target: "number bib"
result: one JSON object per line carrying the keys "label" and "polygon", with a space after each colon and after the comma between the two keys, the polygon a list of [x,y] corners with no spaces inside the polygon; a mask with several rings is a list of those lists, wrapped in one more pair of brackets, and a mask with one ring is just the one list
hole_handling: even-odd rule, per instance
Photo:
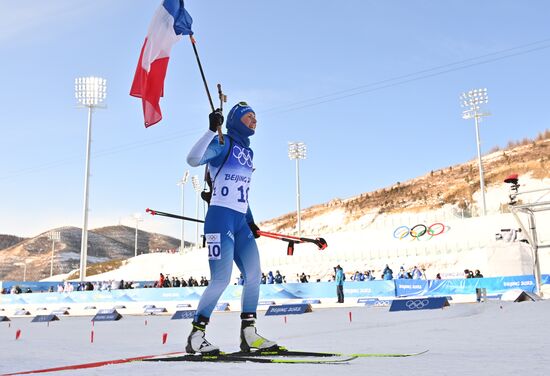
{"label": "number bib", "polygon": [[221,238],[220,233],[207,233],[209,234],[205,234],[206,241],[208,249],[209,260],[220,260],[221,258]]}
{"label": "number bib", "polygon": [[211,176],[217,176],[213,184],[213,190],[210,204],[229,208],[245,214],[248,208],[248,195],[253,167],[252,158],[253,160],[253,150],[234,144],[225,164],[223,164],[222,169],[218,174],[218,168],[209,165]]}

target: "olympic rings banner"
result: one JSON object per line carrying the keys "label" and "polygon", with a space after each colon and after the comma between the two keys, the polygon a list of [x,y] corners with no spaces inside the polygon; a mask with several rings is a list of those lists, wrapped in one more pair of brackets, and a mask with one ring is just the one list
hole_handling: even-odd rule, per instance
{"label": "olympic rings banner", "polygon": [[397,299],[392,301],[389,311],[391,312],[396,311],[410,311],[432,309],[440,309],[444,307],[449,305],[448,301],[446,297],[425,297],[418,299]]}
{"label": "olympic rings banner", "polygon": [[449,231],[451,227],[439,222],[437,222],[428,226],[424,224],[417,224],[410,228],[405,225],[400,226],[395,229],[393,233],[393,238],[401,240],[410,237],[411,240],[420,240],[421,237],[424,240],[430,240],[434,237],[442,234]]}

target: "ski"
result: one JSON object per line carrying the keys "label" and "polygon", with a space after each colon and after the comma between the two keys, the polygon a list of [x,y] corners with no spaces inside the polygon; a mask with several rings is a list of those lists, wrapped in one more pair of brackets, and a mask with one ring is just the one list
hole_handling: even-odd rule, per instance
{"label": "ski", "polygon": [[266,363],[307,364],[329,364],[346,363],[357,358],[400,357],[410,357],[420,355],[429,351],[429,350],[413,353],[364,353],[348,354],[325,352],[319,352],[288,350],[283,347],[278,349],[266,351],[222,353],[218,355],[196,355],[180,352],[176,352],[159,355],[150,355],[117,359],[87,363],[69,365],[57,367],[17,372],[5,374],[2,376],[11,376],[38,373],[43,373],[104,367],[102,366],[144,361],[177,361],[212,362],[226,362],[243,363],[247,362]]}
{"label": "ski", "polygon": [[205,354],[188,354],[169,356],[162,356],[144,359],[142,361],[184,361],[207,362],[244,362],[267,363],[294,363],[303,364],[310,363],[314,364],[329,363],[341,363],[348,362],[357,358],[408,357],[417,356],[428,352],[428,350],[412,353],[359,353],[349,354],[330,352],[320,352],[289,350],[283,347],[277,349],[263,350],[259,350],[251,352],[238,352],[214,354],[209,355]]}
{"label": "ski", "polygon": [[348,354],[332,352],[321,352],[303,351],[289,350],[283,347],[279,347],[278,349],[263,350],[259,350],[251,352],[239,352],[227,353],[227,355],[255,357],[268,356],[278,356],[301,357],[347,357],[345,356],[354,357],[408,357],[422,355],[430,350],[425,350],[420,352],[410,353],[360,353]]}
{"label": "ski", "polygon": [[346,354],[349,356],[353,356],[358,358],[365,357],[365,358],[370,357],[377,357],[375,358],[382,357],[411,357],[421,355],[426,353],[430,350],[424,350],[424,351],[412,353],[366,353]]}
{"label": "ski", "polygon": [[345,356],[345,354],[332,353],[328,352],[297,351],[293,350],[289,350],[283,347],[280,347],[276,349],[262,350],[258,350],[250,352],[245,352],[241,351],[237,352],[228,353],[226,355],[237,356],[259,357],[264,356],[282,356],[295,357],[299,356],[304,357],[324,357]]}
{"label": "ski", "polygon": [[217,355],[188,354],[175,356],[167,356],[142,359],[142,361],[153,362],[182,362],[213,362],[236,363],[244,363],[248,362],[253,363],[271,363],[294,364],[331,364],[346,363],[358,357],[354,356],[350,356],[338,357],[334,356],[321,358],[297,358],[281,356],[283,357],[271,357],[255,355],[251,356],[243,355],[224,354],[222,353]]}

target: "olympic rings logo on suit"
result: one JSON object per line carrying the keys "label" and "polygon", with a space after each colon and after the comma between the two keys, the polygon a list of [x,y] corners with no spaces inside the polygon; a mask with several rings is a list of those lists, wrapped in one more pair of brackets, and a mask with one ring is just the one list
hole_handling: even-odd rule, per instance
{"label": "olympic rings logo on suit", "polygon": [[429,300],[425,299],[421,300],[419,299],[417,300],[409,300],[405,303],[406,307],[410,310],[421,309],[425,307],[429,304]]}
{"label": "olympic rings logo on suit", "polygon": [[207,243],[219,243],[221,238],[220,234],[218,233],[209,233],[205,235]]}
{"label": "olympic rings logo on suit", "polygon": [[238,145],[234,145],[233,148],[232,152],[234,157],[238,160],[241,165],[246,165],[249,167],[253,167],[252,162],[251,154],[250,151],[244,148],[239,147]]}
{"label": "olympic rings logo on suit", "polygon": [[393,233],[393,237],[397,239],[401,240],[405,238],[410,235],[413,240],[419,240],[419,238],[425,235],[429,235],[428,241],[429,240],[434,237],[442,234],[451,228],[442,223],[437,222],[429,226],[422,224],[418,224],[410,228],[407,226],[403,225],[396,228]]}

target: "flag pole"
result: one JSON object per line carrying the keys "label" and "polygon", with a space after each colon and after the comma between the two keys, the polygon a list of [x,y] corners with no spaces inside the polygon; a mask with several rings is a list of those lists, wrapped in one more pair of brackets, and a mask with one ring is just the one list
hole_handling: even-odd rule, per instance
{"label": "flag pole", "polygon": [[[196,41],[193,36],[194,35],[189,35],[190,39],[196,58],[200,72],[204,85],[212,111],[215,111],[215,109],[211,95],[208,86],[202,66],[198,53],[196,46]],[[222,145],[224,144],[224,139],[223,134],[220,126],[217,127],[219,143]]]}

